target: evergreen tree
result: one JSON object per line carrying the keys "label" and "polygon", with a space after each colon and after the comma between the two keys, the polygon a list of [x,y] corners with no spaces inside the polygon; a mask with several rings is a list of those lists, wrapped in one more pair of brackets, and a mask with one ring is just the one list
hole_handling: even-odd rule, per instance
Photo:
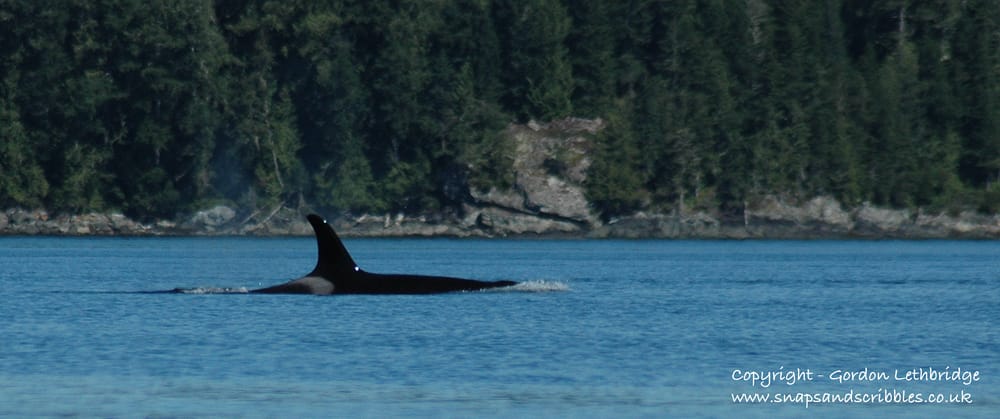
{"label": "evergreen tree", "polygon": [[918,75],[922,88],[915,122],[917,127],[915,152],[916,168],[913,175],[914,191],[913,199],[916,205],[957,210],[963,207],[955,201],[964,193],[958,175],[960,148],[957,132],[959,109],[949,77],[949,50],[953,40],[953,32],[950,28],[960,15],[959,5],[953,2],[927,1],[913,1],[907,12],[909,25],[913,28],[912,37],[918,60]]}
{"label": "evergreen tree", "polygon": [[[104,73],[114,96],[103,102],[104,109],[95,117],[102,120],[106,137],[111,137],[113,159],[111,163],[115,179],[116,203],[132,215],[170,216],[211,192],[211,173],[210,164],[216,131],[223,122],[219,104],[223,101],[223,88],[217,78],[229,54],[213,21],[213,10],[202,1],[158,1],[114,0],[117,13],[95,10],[92,20],[84,22],[74,36],[82,42],[74,48],[79,65],[97,74]],[[127,45],[126,49],[110,49],[107,45]]]}
{"label": "evergreen tree", "polygon": [[950,53],[944,58],[949,60],[953,69],[955,95],[960,102],[959,106],[958,127],[961,144],[959,173],[963,181],[974,187],[987,189],[995,188],[1000,178],[1000,74],[997,70],[1000,66],[1000,11],[992,0],[971,0],[962,3],[961,16],[956,23],[954,41],[948,45]]}
{"label": "evergreen tree", "polygon": [[92,23],[97,7],[83,2],[9,2],[12,21],[16,22],[13,39],[17,43],[14,62],[20,68],[14,69],[17,79],[17,94],[6,99],[13,101],[20,117],[21,126],[45,175],[50,190],[45,203],[50,210],[85,211],[106,209],[106,197],[114,192],[111,183],[113,178],[106,164],[110,161],[112,141],[118,136],[103,123],[106,119],[107,101],[122,95],[106,72],[82,65],[82,57],[76,50],[91,41],[85,34],[94,30]]}
{"label": "evergreen tree", "polygon": [[487,189],[491,186],[510,187],[513,183],[513,144],[501,134],[504,117],[497,105],[481,98],[477,93],[470,66],[463,66],[456,75],[450,95],[451,108],[448,114],[442,115],[442,121],[446,123],[446,131],[441,134],[442,144],[451,150],[443,150],[439,157],[445,157],[446,164],[459,164],[465,167],[472,187]]}
{"label": "evergreen tree", "polygon": [[443,77],[453,81],[460,73],[467,72],[472,82],[471,88],[480,99],[493,103],[499,99],[501,87],[500,83],[501,60],[498,33],[490,8],[490,1],[478,0],[452,0],[442,5],[440,25],[430,35],[430,47],[428,53],[434,62],[432,72],[435,76],[443,72],[448,75]]}
{"label": "evergreen tree", "polygon": [[[424,99],[427,103],[431,120],[435,121],[428,130],[435,143],[428,151],[434,162],[435,177],[443,186],[453,183],[455,178],[467,178],[474,188],[487,189],[492,186],[509,186],[513,181],[511,145],[500,134],[507,118],[500,110],[496,102],[499,94],[499,69],[498,41],[487,2],[472,0],[457,0],[443,7],[441,28],[431,36],[432,72]],[[442,191],[443,198],[452,200],[463,197],[455,195],[456,191]]]}
{"label": "evergreen tree", "polygon": [[847,102],[856,95],[850,90],[857,87],[851,84],[855,79],[852,75],[848,60],[847,46],[843,38],[843,28],[840,18],[841,6],[838,1],[829,1],[825,6],[809,10],[810,22],[809,50],[815,51],[816,59],[808,70],[815,73],[815,93],[810,112],[810,149],[807,169],[808,177],[806,193],[812,195],[831,194],[843,202],[853,204],[859,202],[861,195],[859,183],[860,171],[856,137],[852,130],[853,122],[851,116],[854,110]]}
{"label": "evergreen tree", "polygon": [[822,2],[750,0],[633,0],[620,2],[541,0],[349,1],[199,0],[0,0],[0,205],[42,206],[57,212],[122,210],[133,216],[173,216],[213,200],[235,201],[249,207],[303,204],[348,211],[423,211],[465,199],[454,186],[466,181],[478,189],[512,184],[512,145],[499,133],[512,120],[549,120],[572,116],[606,118],[607,130],[597,138],[587,192],[606,217],[642,209],[686,211],[693,207],[736,214],[762,195],[804,199],[830,193],[843,202],[958,210],[1000,208],[1000,10],[992,0],[827,0]]}
{"label": "evergreen tree", "polygon": [[570,30],[571,21],[559,0],[496,0],[494,15],[501,33],[501,47],[504,66],[503,81],[507,93],[502,98],[505,109],[516,114],[522,120],[534,119],[549,120],[570,116],[572,112],[572,93],[573,87],[572,68],[565,43]]}
{"label": "evergreen tree", "polygon": [[28,131],[22,123],[17,97],[21,83],[20,69],[23,68],[26,51],[26,39],[30,36],[25,29],[31,27],[30,23],[15,25],[20,19],[27,20],[26,4],[11,2],[0,6],[0,25],[8,29],[0,30],[0,206],[22,206],[36,207],[41,206],[48,193],[49,185],[35,151]]}
{"label": "evergreen tree", "polygon": [[48,185],[41,167],[33,156],[27,134],[20,122],[19,116],[13,102],[10,98],[16,84],[8,72],[8,80],[4,81],[0,90],[0,205],[7,206],[22,206],[39,207],[48,192]]}
{"label": "evergreen tree", "polygon": [[654,14],[650,12],[650,8],[655,2],[651,0],[631,0],[619,2],[607,2],[604,6],[608,8],[614,50],[613,55],[613,84],[616,90],[616,96],[628,100],[633,100],[637,94],[648,74],[645,60],[652,43],[653,18]]}
{"label": "evergreen tree", "polygon": [[[607,126],[597,138],[595,159],[588,171],[587,197],[606,220],[618,216],[632,213],[647,204],[644,187],[644,177],[639,164],[642,160],[642,153],[633,134],[633,128],[628,125],[630,119],[627,114],[615,112],[609,115]],[[627,109],[627,105],[623,104],[618,109]]]}
{"label": "evergreen tree", "polygon": [[308,196],[314,205],[344,210],[368,211],[383,208],[382,204],[375,198],[375,183],[365,148],[366,122],[368,115],[367,92],[361,82],[361,69],[355,57],[354,47],[349,40],[348,24],[349,20],[342,7],[314,2],[300,20],[292,25],[295,29],[293,54],[299,58],[292,61],[301,63],[298,77],[288,81],[293,85],[298,125],[303,145],[300,155],[304,164],[312,175],[312,189]]}
{"label": "evergreen tree", "polygon": [[874,97],[874,107],[879,122],[874,128],[873,138],[875,143],[869,148],[875,152],[873,170],[877,185],[875,189],[875,201],[881,204],[889,204],[902,206],[913,205],[912,199],[914,185],[911,176],[916,168],[915,154],[917,144],[912,142],[914,133],[913,118],[917,110],[916,106],[918,83],[916,71],[916,58],[911,44],[904,42],[896,55],[889,58],[879,72]]}
{"label": "evergreen tree", "polygon": [[813,106],[816,69],[810,66],[813,45],[809,45],[807,33],[810,29],[806,14],[809,9],[808,2],[793,1],[776,4],[767,9],[770,19],[760,28],[762,43],[758,54],[762,71],[754,81],[754,102],[758,104],[760,110],[755,113],[753,133],[757,147],[756,163],[763,177],[763,189],[788,196],[804,196],[802,187],[806,181],[809,147],[811,135],[808,118]]}
{"label": "evergreen tree", "polygon": [[575,2],[568,8],[572,24],[566,42],[572,67],[572,74],[574,82],[572,98],[572,105],[575,115],[592,118],[606,116],[612,106],[615,96],[614,56],[615,52],[615,40],[612,23],[611,6],[608,2],[600,0],[584,0]]}
{"label": "evergreen tree", "polygon": [[652,32],[654,49],[650,56],[649,68],[655,75],[642,90],[638,125],[642,133],[639,141],[651,154],[647,170],[650,175],[649,188],[654,194],[654,201],[675,203],[678,210],[683,211],[688,198],[699,200],[703,190],[714,186],[719,176],[746,176],[723,167],[719,155],[731,153],[740,140],[740,116],[736,108],[739,83],[719,44],[728,39],[729,32],[745,26],[723,10],[727,4],[688,2],[655,3],[655,17]]}
{"label": "evergreen tree", "polygon": [[239,199],[249,207],[274,206],[286,203],[303,192],[303,170],[297,154],[301,147],[295,119],[295,110],[288,87],[280,85],[278,75],[283,69],[280,64],[287,56],[292,35],[291,21],[302,11],[296,5],[277,1],[267,1],[250,5],[239,15],[230,17],[232,21],[228,27],[229,46],[243,58],[234,68],[233,89],[241,93],[232,101],[229,117],[234,119],[231,128],[217,144],[222,155],[236,162],[228,163],[238,167],[235,178],[239,182],[227,184],[228,193],[240,193]]}
{"label": "evergreen tree", "polygon": [[439,5],[414,0],[400,2],[393,7],[386,3],[373,2],[360,4],[353,14],[353,34],[357,42],[356,49],[362,55],[361,62],[363,66],[362,81],[369,89],[371,119],[368,128],[368,153],[378,185],[375,189],[387,209],[417,211],[435,203],[428,196],[428,192],[433,190],[428,133],[433,122],[428,116],[431,112],[425,105],[422,98],[427,88],[431,72],[429,67],[428,46],[430,33],[437,29]]}

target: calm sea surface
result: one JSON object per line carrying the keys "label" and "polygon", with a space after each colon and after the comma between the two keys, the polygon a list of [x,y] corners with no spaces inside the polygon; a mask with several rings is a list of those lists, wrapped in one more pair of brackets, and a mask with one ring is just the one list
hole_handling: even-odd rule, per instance
{"label": "calm sea surface", "polygon": [[[315,261],[314,239],[166,238],[0,238],[0,417],[49,416],[117,417],[168,416],[307,417],[327,416],[536,417],[733,417],[818,416],[1000,417],[1000,242],[906,241],[582,241],[399,239],[345,241],[359,265],[373,272],[434,274],[493,280],[508,279],[527,282],[508,290],[423,296],[337,296],[249,295],[240,291],[287,281],[311,270]],[[143,293],[177,287],[195,289],[189,294]],[[766,403],[734,402],[739,397],[769,397]]]}

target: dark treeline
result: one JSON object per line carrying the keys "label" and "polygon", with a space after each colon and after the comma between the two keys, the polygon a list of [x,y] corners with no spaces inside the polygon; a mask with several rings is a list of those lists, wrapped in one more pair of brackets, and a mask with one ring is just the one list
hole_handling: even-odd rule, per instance
{"label": "dark treeline", "polygon": [[0,206],[42,206],[58,211],[121,210],[133,216],[170,216],[215,202],[227,202],[250,208],[307,205],[333,210],[410,212],[439,209],[453,203],[447,186],[464,177],[477,187],[510,184],[511,149],[500,133],[508,123],[576,116],[606,119],[608,127],[596,140],[587,193],[605,217],[643,209],[670,211],[697,208],[739,213],[749,201],[769,193],[800,199],[828,193],[846,203],[998,212],[1000,203],[1000,4],[995,0],[685,0],[671,1],[539,0],[253,1],[227,0],[0,0]]}

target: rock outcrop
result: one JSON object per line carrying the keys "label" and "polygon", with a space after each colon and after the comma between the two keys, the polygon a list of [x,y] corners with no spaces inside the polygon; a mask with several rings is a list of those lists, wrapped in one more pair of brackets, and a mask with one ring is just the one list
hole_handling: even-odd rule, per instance
{"label": "rock outcrop", "polygon": [[657,238],[743,238],[747,235],[731,231],[716,218],[708,214],[701,212],[684,215],[677,215],[640,212],[632,215],[613,219],[604,225],[590,231],[589,236],[599,238],[629,238],[634,239]]}
{"label": "rock outcrop", "polygon": [[844,209],[838,201],[828,196],[817,197],[800,204],[792,203],[775,196],[766,196],[754,205],[748,205],[743,218],[727,219],[701,212],[682,216],[640,213],[612,220],[604,226],[593,230],[590,235],[600,237],[662,238],[791,238],[800,239],[823,238],[909,238],[918,239],[941,238],[970,238],[975,239],[1000,238],[1000,215],[990,216],[967,212],[956,215],[923,213],[904,209],[885,209],[865,203],[851,210]]}
{"label": "rock outcrop", "polygon": [[119,213],[104,214],[98,213],[92,213],[77,215],[60,215],[52,218],[46,210],[27,210],[19,208],[7,210],[0,218],[0,234],[9,235],[143,235],[156,234],[157,230],[151,226],[137,222]]}
{"label": "rock outcrop", "polygon": [[219,205],[212,208],[197,212],[192,216],[183,224],[183,228],[189,229],[195,231],[206,231],[211,232],[230,223],[236,217],[236,211],[229,207],[223,205]]}
{"label": "rock outcrop", "polygon": [[584,233],[600,223],[585,195],[584,183],[591,161],[589,154],[592,147],[592,138],[604,125],[603,121],[568,118],[546,124],[530,123],[526,125],[514,125],[508,128],[507,135],[514,144],[516,150],[513,165],[515,178],[513,187],[506,190],[491,189],[487,191],[471,189],[468,195],[471,199],[463,208],[466,214],[462,224],[467,228],[481,228],[498,235],[536,233]]}

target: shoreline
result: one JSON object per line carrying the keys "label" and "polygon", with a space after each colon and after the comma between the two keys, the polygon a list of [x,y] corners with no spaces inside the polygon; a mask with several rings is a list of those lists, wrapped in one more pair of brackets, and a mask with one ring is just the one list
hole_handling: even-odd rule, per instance
{"label": "shoreline", "polygon": [[[721,217],[702,212],[679,215],[641,212],[603,222],[597,220],[585,223],[520,214],[506,218],[475,208],[465,208],[462,214],[440,213],[413,216],[401,214],[339,214],[329,219],[341,236],[353,238],[403,238],[408,237],[554,239],[674,239],[731,240],[1000,240],[1000,216],[969,213],[950,215],[878,208],[866,205],[845,212],[835,201],[820,197],[799,206],[792,206],[773,199],[746,211],[745,216],[738,219]],[[0,213],[0,237],[21,236],[75,237],[283,237],[312,236],[312,231],[304,217],[305,212],[281,207],[262,219],[257,213],[238,218],[236,211],[222,205],[177,219],[139,222],[119,213],[94,213],[78,215],[52,215],[44,210],[9,209]]]}
{"label": "shoreline", "polygon": [[[845,205],[830,195],[802,197],[779,194],[756,195],[743,201],[739,215],[720,213],[718,202],[698,197],[666,207],[643,205],[640,211],[608,219],[603,217],[586,191],[595,137],[606,126],[602,119],[567,118],[543,124],[510,125],[504,132],[513,147],[510,186],[474,187],[464,175],[446,179],[442,189],[448,193],[439,211],[418,214],[322,212],[343,237],[466,237],[676,239],[914,239],[1000,239],[1000,214],[982,214],[970,210],[945,212],[921,208],[899,209],[880,207],[867,202]],[[112,210],[83,214],[53,214],[44,209],[0,208],[0,236],[22,235],[71,236],[312,236],[312,230],[304,218],[307,213],[317,211],[300,198],[298,206],[240,207],[233,203],[200,208],[165,219],[133,219]]]}

